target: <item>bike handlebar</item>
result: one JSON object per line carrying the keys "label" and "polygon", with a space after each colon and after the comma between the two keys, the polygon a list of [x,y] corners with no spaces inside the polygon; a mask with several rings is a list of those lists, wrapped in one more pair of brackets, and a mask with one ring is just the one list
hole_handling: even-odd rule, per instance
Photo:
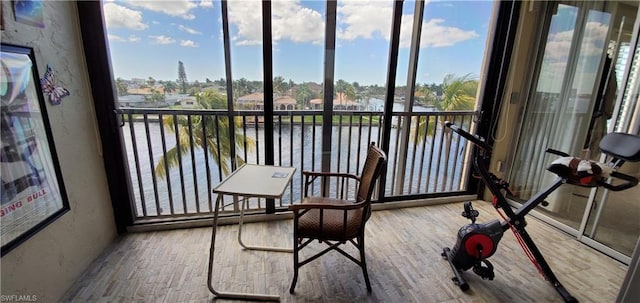
{"label": "bike handlebar", "polygon": [[603,182],[599,182],[599,184],[603,187],[612,191],[620,191],[628,189],[633,187],[637,185],[638,183],[638,179],[632,176],[622,173],[615,171],[611,173],[610,172],[610,177],[620,179],[625,181],[627,181],[623,183],[618,185],[614,185],[609,183]]}
{"label": "bike handlebar", "polygon": [[[602,182],[598,182],[598,185],[610,190],[615,191],[621,191],[635,186],[639,183],[638,179],[634,177],[620,172],[615,171],[610,174],[610,177],[626,181],[623,183],[618,185],[614,185],[610,183]],[[486,151],[491,152],[492,148],[488,143],[486,143],[485,139],[477,135],[472,134],[464,130],[458,126],[448,121],[445,121],[445,126],[449,128],[474,144],[480,148]],[[570,156],[563,152],[551,149],[547,149],[546,152],[554,154],[561,156]]]}
{"label": "bike handlebar", "polygon": [[456,125],[448,121],[445,121],[445,126],[449,128],[482,149],[491,152],[492,148],[489,144],[485,142],[485,139],[477,135],[472,134],[462,129]]}
{"label": "bike handlebar", "polygon": [[564,152],[549,148],[545,151],[545,152],[557,155],[563,157],[569,157],[570,155]]}

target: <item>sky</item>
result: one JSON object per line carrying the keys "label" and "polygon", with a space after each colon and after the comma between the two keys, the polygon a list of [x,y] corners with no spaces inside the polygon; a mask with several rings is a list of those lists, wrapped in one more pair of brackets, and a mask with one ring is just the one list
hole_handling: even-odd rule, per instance
{"label": "sky", "polygon": [[[152,77],[157,80],[177,80],[178,60],[183,62],[188,81],[225,78],[221,10],[220,1],[128,1],[105,1],[103,5],[115,78],[127,79]],[[486,0],[467,1],[427,1],[421,26],[422,32],[420,54],[416,79],[417,83],[441,83],[443,78],[450,73],[460,76],[470,73],[478,77],[481,71],[494,4]],[[337,32],[335,56],[335,78],[366,85],[384,85],[386,81],[393,6],[393,1],[376,0],[372,1],[357,0],[353,1],[337,1]],[[326,3],[322,1],[291,1],[272,1],[273,75],[297,82],[323,82],[324,45]],[[232,79],[262,80],[262,14],[260,1],[228,1],[232,71]],[[415,1],[404,1],[396,83],[400,86],[406,84],[409,52]]]}

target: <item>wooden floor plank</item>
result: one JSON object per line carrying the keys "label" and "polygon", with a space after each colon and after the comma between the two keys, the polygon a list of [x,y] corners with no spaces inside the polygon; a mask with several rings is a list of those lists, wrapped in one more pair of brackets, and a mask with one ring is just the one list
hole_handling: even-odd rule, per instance
{"label": "wooden floor plank", "polygon": [[[490,258],[495,268],[496,278],[492,281],[483,280],[471,272],[464,273],[471,287],[469,291],[463,292],[450,281],[452,275],[448,264],[440,255],[443,246],[453,246],[458,228],[469,222],[460,216],[462,203],[423,207],[376,211],[367,224],[365,241],[368,267],[373,293],[367,294],[361,269],[343,256],[332,252],[302,267],[295,294],[291,295],[288,291],[292,276],[292,255],[285,253],[244,251],[237,242],[237,226],[221,226],[218,230],[213,281],[217,290],[240,292],[256,292],[280,295],[282,302],[561,302],[562,300],[531,264],[510,232],[505,233],[494,256]],[[94,262],[62,299],[66,302],[207,302],[213,298],[206,287],[211,228],[195,228],[178,230],[127,234],[117,241]],[[582,244],[568,235],[533,218],[529,218],[527,229],[559,279],[573,295],[583,302],[614,302],[628,267]],[[292,246],[291,220],[261,223],[244,224],[243,239],[250,244]],[[491,204],[477,201],[474,205],[480,212],[479,223],[498,218]],[[312,243],[314,249],[323,249],[319,243]]]}

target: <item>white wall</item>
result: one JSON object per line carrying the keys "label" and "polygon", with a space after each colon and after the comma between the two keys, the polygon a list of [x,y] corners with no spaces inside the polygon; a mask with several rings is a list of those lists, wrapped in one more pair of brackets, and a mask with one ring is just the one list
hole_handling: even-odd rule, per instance
{"label": "white wall", "polygon": [[113,242],[117,235],[101,153],[93,104],[83,50],[75,2],[69,1],[43,1],[44,29],[15,22],[13,1],[1,1],[5,27],[1,34],[1,42],[34,48],[38,71],[42,77],[48,63],[56,73],[58,83],[63,85],[72,93],[58,106],[52,106],[47,101],[47,109],[71,210],[0,259],[1,283],[0,295],[36,295],[39,302],[56,302],[94,259]]}

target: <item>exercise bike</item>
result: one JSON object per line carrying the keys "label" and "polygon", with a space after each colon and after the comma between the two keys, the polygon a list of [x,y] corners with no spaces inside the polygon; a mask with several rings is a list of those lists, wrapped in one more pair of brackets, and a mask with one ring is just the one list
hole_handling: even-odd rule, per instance
{"label": "exercise bike", "polygon": [[639,179],[616,171],[625,161],[640,162],[640,137],[622,133],[613,133],[605,135],[600,142],[601,151],[612,158],[607,164],[573,158],[563,152],[547,148],[546,152],[561,156],[547,169],[558,176],[551,184],[544,188],[515,210],[508,204],[505,192],[511,193],[507,182],[490,173],[488,169],[492,148],[482,137],[472,134],[447,121],[444,125],[474,144],[473,165],[481,180],[493,195],[493,205],[502,217],[503,221],[496,219],[486,223],[479,224],[475,222],[479,214],[473,207],[471,202],[465,202],[462,216],[471,220],[471,224],[466,225],[459,229],[455,245],[451,249],[445,246],[441,255],[447,260],[455,276],[451,279],[465,292],[469,287],[461,273],[472,268],[475,273],[484,279],[492,280],[495,276],[492,264],[487,259],[493,255],[503,234],[507,229],[511,229],[526,254],[546,280],[550,282],[566,302],[578,302],[558,280],[525,228],[526,224],[525,216],[539,204],[546,205],[545,198],[564,183],[586,187],[601,186],[613,191],[621,191],[637,185]]}

